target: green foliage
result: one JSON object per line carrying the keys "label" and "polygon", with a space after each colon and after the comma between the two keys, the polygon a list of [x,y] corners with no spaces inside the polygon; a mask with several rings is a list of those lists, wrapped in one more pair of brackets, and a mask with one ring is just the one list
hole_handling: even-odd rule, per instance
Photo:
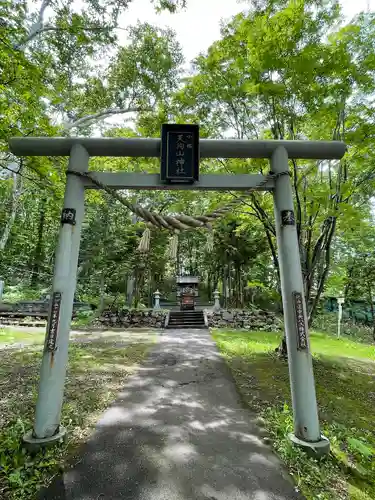
{"label": "green foliage", "polygon": [[[367,325],[362,321],[357,321],[356,319],[344,314],[341,324],[341,334],[343,338],[347,338],[358,342],[373,343],[372,317]],[[319,314],[313,319],[312,327],[317,331],[323,331],[335,336],[337,335],[338,321],[338,314],[337,313],[325,313]]]}
{"label": "green foliage", "polygon": [[178,10],[177,9],[185,7],[187,3],[186,0],[151,0],[152,2],[155,6],[158,11],[165,9],[169,10],[171,12],[175,12]]}
{"label": "green foliage", "polygon": [[45,337],[45,333],[33,332],[22,330],[13,330],[10,328],[6,327],[0,329],[0,344],[12,344],[16,343],[29,344],[43,343]]}
{"label": "green foliage", "polygon": [[66,394],[63,410],[63,425],[68,429],[68,440],[56,447],[42,450],[32,456],[22,448],[22,435],[32,427],[32,414],[35,403],[37,382],[41,359],[40,347],[29,347],[19,351],[1,351],[0,356],[1,361],[0,376],[9,381],[3,390],[0,405],[0,497],[5,500],[23,500],[34,498],[37,491],[49,483],[54,475],[64,470],[67,459],[90,434],[100,413],[105,409],[123,385],[124,377],[128,376],[146,353],[152,339],[143,338],[136,344],[122,343],[123,337],[116,336],[103,340],[93,336],[85,343],[75,343],[70,346],[69,364]]}
{"label": "green foliage", "polygon": [[96,311],[87,310],[85,311],[78,311],[73,321],[72,322],[72,327],[84,327],[90,325],[96,317],[97,313]]}
{"label": "green foliage", "polygon": [[21,300],[39,300],[44,290],[40,288],[34,289],[36,288],[28,288],[20,284],[18,285],[14,285],[6,286],[5,292],[3,295],[3,301],[12,303],[17,302]]}
{"label": "green foliage", "polygon": [[[332,0],[260,0],[222,26],[220,38],[194,61],[194,72],[182,80],[182,53],[174,32],[140,23],[128,29],[126,45],[118,45],[119,19],[131,1],[86,0],[78,5],[66,0],[50,4],[43,29],[35,23],[40,5],[5,0],[1,2],[0,79],[0,166],[8,169],[15,163],[19,170],[0,182],[0,276],[6,283],[4,300],[35,299],[50,288],[67,163],[58,158],[24,158],[21,162],[8,153],[6,142],[10,136],[97,135],[112,137],[158,137],[162,122],[199,122],[202,137],[345,140],[351,148],[341,162],[291,161],[298,236],[307,297],[312,318],[322,292],[373,302],[375,273],[372,199],[375,185],[373,98],[375,87],[375,14],[362,12],[349,22],[343,20],[339,2]],[[87,198],[78,274],[77,298],[103,306],[120,305],[149,306],[156,287],[166,297],[173,298],[176,273],[198,274],[201,279],[201,297],[208,301],[218,286],[228,306],[277,308],[280,304],[278,268],[272,198],[253,192],[238,210],[214,225],[214,251],[207,251],[205,232],[193,231],[180,235],[178,263],[171,262],[165,257],[169,234],[153,230],[150,254],[142,257],[136,249],[144,226],[113,200],[99,192],[89,192]],[[367,412],[372,391],[374,353],[369,330],[344,320],[342,340],[317,332],[329,330],[336,334],[336,322],[326,316],[317,318],[312,343],[324,431],[332,442],[332,456],[324,463],[313,462],[291,446],[285,436],[292,426],[286,365],[268,353],[281,342],[278,334],[216,335],[220,348],[226,353],[244,399],[264,414],[276,449],[289,466],[301,490],[315,499],[351,497],[365,499],[374,498],[374,441],[372,415]],[[61,466],[65,445],[55,455],[47,450],[32,460],[20,449],[20,436],[30,425],[39,353],[2,354],[0,373],[7,381],[17,361],[28,374],[2,404],[11,409],[0,435],[0,495],[24,499]],[[114,359],[125,363],[136,360],[145,350],[106,350],[94,346],[72,349],[72,373],[85,378],[85,392],[77,401],[73,385],[68,385],[65,423],[82,439],[92,410],[104,407],[110,396],[106,388],[108,372],[101,369]],[[201,215],[222,206],[232,199],[232,193],[161,192],[123,193],[137,203],[161,213]],[[205,174],[267,172],[268,160],[202,160],[201,169]],[[149,159],[95,158],[90,165],[94,170],[158,172],[158,161]],[[174,11],[185,6],[185,0],[152,0],[153,8]],[[0,332],[0,342],[26,341],[13,331]],[[81,313],[75,324],[87,325],[93,314]],[[374,312],[364,311],[355,315],[369,322]],[[361,344],[349,340],[346,335],[366,341]]]}
{"label": "green foliage", "polygon": [[361,440],[354,438],[349,438],[347,439],[348,447],[349,451],[365,458],[369,458],[373,457],[375,453],[375,449],[362,440]]}
{"label": "green foliage", "polygon": [[275,409],[271,407],[266,408],[262,414],[263,417],[266,421],[266,425],[275,450],[278,455],[287,466],[292,476],[296,483],[296,487],[302,492],[307,499],[312,499],[326,500],[340,498],[340,491],[335,492],[334,478],[340,474],[340,470],[337,465],[329,461],[319,461],[313,458],[309,458],[303,450],[296,448],[288,438],[288,434],[293,431],[293,419],[292,412],[287,403],[280,409]]}
{"label": "green foliage", "polygon": [[30,456],[22,446],[22,437],[31,424],[29,419],[24,420],[18,419],[13,423],[11,423],[4,428],[1,433],[0,456],[1,475],[0,478],[0,487],[4,494],[3,498],[18,498],[22,499],[31,498],[34,494],[45,482],[48,476],[58,472],[62,456],[62,451],[61,446],[58,451],[50,449],[39,453],[35,456]]}
{"label": "green foliage", "polygon": [[[20,162],[4,151],[10,135],[102,135],[108,137],[159,137],[162,122],[199,122],[202,137],[345,140],[351,146],[342,162],[292,161],[291,165],[299,243],[306,293],[312,320],[322,292],[367,300],[373,296],[372,249],[374,245],[371,197],[374,191],[373,110],[375,58],[375,21],[373,13],[361,13],[347,23],[342,17],[340,3],[334,0],[285,1],[263,0],[224,23],[218,40],[195,60],[192,74],[182,74],[183,53],[174,32],[142,23],[124,28],[118,22],[131,0],[117,2],[86,0],[77,7],[65,0],[50,5],[43,29],[35,23],[38,7],[4,0],[1,7],[4,20],[0,50],[0,113],[3,118],[0,128],[0,167],[17,163],[21,171],[0,182],[0,276],[10,285],[24,289],[23,298],[31,296],[28,291],[50,288],[67,164],[59,158],[25,158]],[[170,298],[174,297],[173,282],[176,273],[187,272],[200,275],[203,301],[211,300],[214,287],[221,289],[227,306],[281,308],[279,274],[271,196],[252,192],[238,210],[214,224],[214,251],[206,252],[207,235],[201,230],[180,235],[178,263],[169,262],[165,255],[169,234],[157,230],[152,234],[151,253],[143,257],[136,251],[143,226],[128,211],[102,193],[91,191],[88,195],[79,266],[77,297],[88,297],[99,306],[117,301],[150,306],[155,288]],[[162,213],[201,215],[225,205],[234,196],[230,193],[160,192],[123,193],[133,201]],[[204,159],[201,164],[202,173],[230,173],[267,172],[269,167],[267,159]],[[142,172],[159,172],[157,159],[94,158],[89,166],[95,170]],[[150,7],[172,11],[185,7],[185,0],[153,0]],[[117,34],[126,29],[127,40],[121,45]]]}
{"label": "green foliage", "polygon": [[[336,249],[339,239],[346,247],[348,239],[361,239],[372,222],[369,194],[373,192],[373,161],[367,162],[372,154],[367,134],[372,134],[370,103],[374,85],[374,58],[370,56],[375,38],[373,14],[361,14],[347,25],[340,23],[340,7],[338,2],[269,2],[255,3],[254,8],[236,16],[222,28],[222,37],[194,62],[197,74],[189,79],[185,87],[176,95],[176,107],[181,115],[188,119],[194,116],[212,136],[231,136],[243,139],[269,138],[276,139],[333,139],[344,140],[352,147],[342,162],[327,162],[291,161],[295,194],[297,227],[307,295],[311,318],[315,312],[319,298],[329,278],[329,286],[337,292],[343,280],[342,266],[337,265],[342,257]],[[256,217],[263,226],[276,270],[278,266],[275,247],[275,230],[272,213],[272,204],[268,197],[255,195],[250,195],[244,223],[249,229],[255,226],[248,218]],[[237,173],[248,171],[264,171],[268,168],[265,161],[219,160],[216,170]],[[336,267],[331,267],[333,250]],[[341,279],[335,274],[341,271]],[[363,120],[358,118],[363,111]]]}
{"label": "green foliage", "polygon": [[375,374],[375,354],[373,346],[334,338],[325,334],[313,332],[311,336],[311,344],[314,357],[314,371],[322,431],[329,439],[331,444],[331,453],[326,460],[318,461],[309,457],[301,450],[293,446],[287,435],[293,431],[293,423],[287,364],[275,355],[274,348],[279,344],[279,334],[255,332],[247,333],[215,331],[214,337],[222,353],[230,366],[240,393],[245,403],[261,415],[274,449],[287,466],[295,481],[297,487],[307,499],[333,500],[347,498],[369,500],[375,496],[374,467],[375,435],[369,403],[373,396],[373,378]]}
{"label": "green foliage", "polygon": [[183,59],[180,46],[176,40],[174,32],[170,30],[159,30],[148,24],[140,24],[129,29],[130,45],[120,48],[109,68],[109,86],[115,89],[117,93],[121,94],[121,101],[127,98],[135,105],[140,104],[152,105],[151,99],[166,97],[176,89],[181,65]]}

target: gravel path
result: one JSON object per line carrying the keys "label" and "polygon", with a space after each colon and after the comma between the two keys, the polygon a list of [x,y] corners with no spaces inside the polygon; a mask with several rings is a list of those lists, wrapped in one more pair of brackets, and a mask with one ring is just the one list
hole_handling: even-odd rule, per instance
{"label": "gravel path", "polygon": [[168,330],[159,337],[159,342],[136,374],[129,378],[118,399],[102,416],[92,437],[83,447],[77,464],[55,480],[49,489],[38,497],[44,500],[230,500],[286,500],[301,499],[279,462],[263,441],[254,416],[242,406],[230,373],[207,330]]}

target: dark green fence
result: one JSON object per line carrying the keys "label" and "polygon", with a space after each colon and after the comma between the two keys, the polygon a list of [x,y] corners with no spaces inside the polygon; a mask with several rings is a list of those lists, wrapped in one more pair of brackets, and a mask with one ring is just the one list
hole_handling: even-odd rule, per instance
{"label": "dark green fence", "polygon": [[[364,300],[349,300],[343,304],[343,319],[351,319],[357,322],[369,325],[373,325],[373,316],[371,310],[371,305]],[[325,311],[332,312],[337,312],[338,308],[337,299],[334,297],[325,297],[323,300],[323,306]]]}

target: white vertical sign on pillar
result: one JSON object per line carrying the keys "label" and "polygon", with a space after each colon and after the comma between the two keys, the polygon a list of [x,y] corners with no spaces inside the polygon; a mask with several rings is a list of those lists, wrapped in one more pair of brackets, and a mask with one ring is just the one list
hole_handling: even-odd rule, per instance
{"label": "white vertical sign on pillar", "polygon": [[275,218],[284,318],[288,355],[290,381],[294,420],[294,434],[290,436],[293,442],[308,449],[314,453],[322,455],[329,452],[329,441],[321,435],[319,424],[312,361],[308,333],[306,307],[304,295],[303,282],[298,241],[294,215],[293,196],[289,173],[288,156],[286,149],[280,145],[274,152],[271,159],[271,171],[276,174],[274,196]]}
{"label": "white vertical sign on pillar", "polygon": [[[41,369],[38,394],[33,431],[25,435],[24,440],[29,445],[39,445],[60,439],[65,434],[60,425],[60,419],[68,357],[69,337],[75,289],[81,230],[84,213],[84,186],[82,180],[73,174],[68,174],[66,184],[59,237],[56,252],[53,282],[48,323]],[[70,170],[83,172],[88,170],[89,155],[81,145],[77,144],[72,147],[69,163]]]}

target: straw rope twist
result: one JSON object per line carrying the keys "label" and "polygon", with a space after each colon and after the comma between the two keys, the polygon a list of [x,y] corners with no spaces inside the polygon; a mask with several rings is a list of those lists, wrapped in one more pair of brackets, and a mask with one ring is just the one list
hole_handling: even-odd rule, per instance
{"label": "straw rope twist", "polygon": [[246,195],[234,199],[221,208],[219,208],[208,214],[199,216],[189,216],[184,214],[168,215],[162,215],[151,211],[139,205],[131,203],[125,198],[117,193],[117,191],[107,186],[95,178],[95,175],[89,172],[79,172],[72,170],[67,170],[67,174],[72,174],[82,178],[87,178],[95,185],[109,194],[132,212],[143,219],[150,228],[155,227],[172,231],[188,230],[194,228],[201,228],[212,229],[211,223],[232,211],[243,202],[250,193],[255,190],[265,186],[270,179],[274,179],[283,175],[290,175],[290,171],[287,171],[275,174],[271,172],[265,177],[259,185],[246,191]]}

